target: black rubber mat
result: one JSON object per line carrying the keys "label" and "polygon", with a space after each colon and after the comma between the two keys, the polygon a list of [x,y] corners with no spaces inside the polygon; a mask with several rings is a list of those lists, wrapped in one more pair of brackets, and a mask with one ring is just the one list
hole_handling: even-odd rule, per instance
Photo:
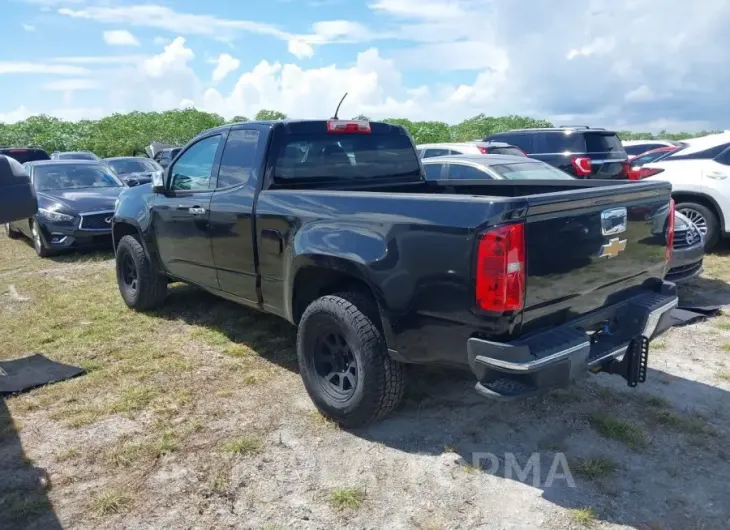
{"label": "black rubber mat", "polygon": [[716,306],[680,306],[671,311],[672,326],[681,326],[690,324],[716,315],[720,310],[720,308]]}
{"label": "black rubber mat", "polygon": [[40,354],[33,354],[27,357],[12,360],[0,361],[0,396],[22,392],[44,385],[69,379],[84,374],[84,369],[77,367],[56,362]]}

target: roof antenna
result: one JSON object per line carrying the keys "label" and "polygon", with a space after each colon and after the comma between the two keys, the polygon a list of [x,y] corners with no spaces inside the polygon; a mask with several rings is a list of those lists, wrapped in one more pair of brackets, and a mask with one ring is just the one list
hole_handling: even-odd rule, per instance
{"label": "roof antenna", "polygon": [[331,119],[335,120],[339,120],[338,115],[340,107],[348,94],[347,91],[343,96],[338,105],[336,109],[336,111],[334,115]]}

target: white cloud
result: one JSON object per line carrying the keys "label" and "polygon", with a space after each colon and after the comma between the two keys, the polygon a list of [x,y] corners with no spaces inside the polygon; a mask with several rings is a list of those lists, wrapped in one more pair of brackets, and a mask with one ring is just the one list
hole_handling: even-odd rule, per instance
{"label": "white cloud", "polygon": [[147,5],[113,6],[90,6],[78,9],[62,8],[58,10],[59,14],[75,18],[113,24],[121,24],[150,27],[169,31],[178,34],[186,34],[205,35],[215,37],[224,37],[232,35],[238,31],[242,31],[272,36],[286,41],[293,36],[269,24],[245,20],[235,20],[222,18],[211,15],[202,15],[179,13],[168,7],[149,4]]}
{"label": "white cloud", "polygon": [[145,59],[142,63],[141,69],[150,77],[157,78],[161,77],[171,71],[178,71],[187,69],[187,62],[194,58],[194,52],[189,48],[185,47],[185,39],[182,37],[176,37],[170,44],[166,45],[162,54]]}
{"label": "white cloud", "polygon": [[[482,112],[489,115],[518,114],[605,127],[700,127],[726,128],[730,114],[724,94],[730,81],[730,48],[721,45],[730,21],[730,4],[725,0],[706,0],[701,10],[683,0],[670,0],[658,11],[654,0],[636,0],[620,3],[610,0],[562,0],[557,8],[553,2],[531,2],[528,8],[519,3],[490,0],[369,0],[375,22],[369,27],[360,20],[324,20],[307,27],[280,27],[260,22],[178,12],[161,5],[119,5],[105,1],[91,5],[62,4],[60,15],[122,27],[148,27],[173,36],[195,35],[231,42],[244,31],[287,42],[288,52],[298,59],[311,58],[319,46],[358,42],[362,46],[338,46],[339,62],[307,68],[293,60],[263,61],[239,76],[232,91],[224,91],[212,85],[207,70],[195,72],[194,53],[184,39],[165,40],[166,50],[153,57],[87,57],[46,59],[38,62],[61,69],[87,67],[107,79],[107,110],[159,110],[191,104],[226,115],[253,115],[259,108],[276,108],[297,117],[329,116],[345,91],[351,92],[343,105],[343,115],[400,116],[416,119],[439,119],[453,123]],[[40,73],[44,66],[0,61],[0,73],[28,71]],[[252,48],[229,53],[230,59],[248,62],[261,56]],[[91,78],[95,75],[65,71],[70,76]]]}
{"label": "white cloud", "polygon": [[60,75],[84,75],[90,72],[86,68],[64,64],[54,64],[19,61],[0,61],[0,74],[37,74]]}
{"label": "white cloud", "polygon": [[103,38],[106,44],[116,46],[140,46],[139,42],[133,34],[126,30],[111,30],[103,32]]}
{"label": "white cloud", "polygon": [[292,39],[288,41],[288,51],[292,54],[299,59],[309,58],[313,57],[314,53],[313,49],[310,45],[303,41],[299,39]]}
{"label": "white cloud", "polygon": [[23,104],[17,108],[8,112],[0,113],[0,123],[15,123],[26,119],[34,114],[27,108]]}
{"label": "white cloud", "polygon": [[652,90],[646,85],[642,85],[627,93],[624,99],[629,102],[642,102],[651,101],[657,97]]}
{"label": "white cloud", "polygon": [[604,55],[610,53],[615,48],[615,42],[613,38],[608,38],[598,37],[589,44],[577,49],[571,49],[567,54],[566,58],[569,60],[582,56],[587,57],[595,55]]}
{"label": "white cloud", "polygon": [[72,64],[83,64],[92,65],[96,64],[107,65],[134,63],[140,62],[147,57],[143,55],[113,55],[109,56],[80,56],[58,57],[51,59],[53,62]]}
{"label": "white cloud", "polygon": [[23,30],[27,32],[32,32],[36,31],[36,27],[35,26],[31,24],[23,23],[22,26]]}
{"label": "white cloud", "polygon": [[66,91],[89,90],[102,88],[102,84],[98,79],[78,78],[74,78],[72,79],[66,79],[56,80],[44,83],[41,87],[45,90],[56,91]]}
{"label": "white cloud", "polygon": [[222,53],[217,58],[209,60],[208,62],[216,65],[216,66],[212,73],[212,81],[216,83],[221,81],[231,73],[239,68],[240,64],[240,60],[234,58],[230,55],[226,53]]}

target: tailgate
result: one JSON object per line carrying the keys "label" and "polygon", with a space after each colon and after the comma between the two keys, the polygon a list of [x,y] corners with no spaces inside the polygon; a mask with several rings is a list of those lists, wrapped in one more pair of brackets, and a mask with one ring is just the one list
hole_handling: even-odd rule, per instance
{"label": "tailgate", "polygon": [[538,329],[562,324],[605,305],[616,303],[636,294],[657,279],[663,278],[665,265],[665,229],[668,216],[671,187],[668,183],[656,182],[657,186],[647,187],[640,182],[628,182],[618,185],[608,184],[588,189],[528,196],[529,203],[525,231],[526,253],[526,293],[521,334]]}

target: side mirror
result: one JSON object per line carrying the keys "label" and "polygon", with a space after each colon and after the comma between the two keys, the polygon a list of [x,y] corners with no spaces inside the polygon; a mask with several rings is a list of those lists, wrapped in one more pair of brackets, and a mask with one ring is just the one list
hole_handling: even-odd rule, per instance
{"label": "side mirror", "polygon": [[138,185],[139,185],[139,181],[137,179],[133,178],[128,178],[125,183],[126,183],[128,187],[134,187]]}
{"label": "side mirror", "polygon": [[37,212],[37,198],[29,176],[18,160],[0,154],[0,223],[3,224],[33,217]]}
{"label": "side mirror", "polygon": [[167,171],[164,171],[156,171],[152,173],[152,191],[155,193],[165,193],[165,178]]}

